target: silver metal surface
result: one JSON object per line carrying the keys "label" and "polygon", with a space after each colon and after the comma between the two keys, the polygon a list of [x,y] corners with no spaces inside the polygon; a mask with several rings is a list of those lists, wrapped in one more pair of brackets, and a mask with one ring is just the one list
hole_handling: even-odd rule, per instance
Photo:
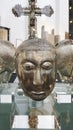
{"label": "silver metal surface", "polygon": [[15,51],[15,47],[12,45],[14,44],[12,44],[8,41],[6,41],[0,40],[0,84],[2,82],[3,83],[8,82],[12,73],[15,69],[15,63],[14,59]]}
{"label": "silver metal surface", "polygon": [[45,99],[52,91],[54,87],[56,75],[55,59],[56,53],[55,55],[55,50],[54,46],[47,42],[47,41],[40,39],[36,38],[38,39],[32,39],[24,41],[17,49],[16,52],[16,56],[15,60],[16,64],[16,69],[19,80],[20,85],[22,88],[25,94],[30,97],[34,100],[38,100],[37,101]]}
{"label": "silver metal surface", "polygon": [[56,46],[57,60],[57,73],[58,73],[60,77],[62,82],[73,83],[73,41],[69,39],[67,39],[62,41]]}

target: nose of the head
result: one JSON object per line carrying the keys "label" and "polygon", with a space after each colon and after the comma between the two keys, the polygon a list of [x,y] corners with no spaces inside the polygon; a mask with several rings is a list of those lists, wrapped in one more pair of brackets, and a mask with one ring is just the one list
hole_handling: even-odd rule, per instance
{"label": "nose of the head", "polygon": [[34,73],[34,77],[33,84],[38,85],[42,84],[43,83],[42,79],[42,75],[41,70],[39,67]]}

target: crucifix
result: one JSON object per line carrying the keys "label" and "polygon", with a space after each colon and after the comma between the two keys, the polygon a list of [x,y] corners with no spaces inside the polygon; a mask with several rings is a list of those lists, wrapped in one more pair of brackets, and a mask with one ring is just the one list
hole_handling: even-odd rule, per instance
{"label": "crucifix", "polygon": [[14,5],[16,6],[12,8],[12,10],[13,14],[17,17],[19,17],[23,15],[28,15],[29,17],[29,38],[35,38],[36,31],[37,29],[37,28],[36,24],[37,26],[36,21],[37,21],[36,16],[41,16],[41,14],[45,14],[46,16],[50,17],[54,12],[51,6],[50,5],[48,6],[43,7],[45,8],[40,8],[36,6],[36,4],[37,0],[31,0],[27,1],[29,2],[29,7],[27,8],[28,7],[22,8],[21,5],[17,4],[19,5]]}

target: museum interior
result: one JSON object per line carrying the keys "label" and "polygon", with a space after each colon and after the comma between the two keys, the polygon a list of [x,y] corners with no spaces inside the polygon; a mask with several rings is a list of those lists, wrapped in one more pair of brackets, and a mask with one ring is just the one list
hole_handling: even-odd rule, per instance
{"label": "museum interior", "polygon": [[73,130],[73,1],[71,0],[1,0],[0,9],[0,130]]}

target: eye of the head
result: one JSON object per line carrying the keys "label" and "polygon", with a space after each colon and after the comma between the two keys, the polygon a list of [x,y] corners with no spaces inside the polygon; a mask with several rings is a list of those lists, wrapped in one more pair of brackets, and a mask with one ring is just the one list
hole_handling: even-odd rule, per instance
{"label": "eye of the head", "polygon": [[48,70],[52,68],[52,63],[50,62],[43,62],[43,64],[41,66],[43,69]]}
{"label": "eye of the head", "polygon": [[28,71],[33,70],[35,69],[35,65],[34,64],[30,62],[26,62],[25,64],[24,62],[23,68]]}

